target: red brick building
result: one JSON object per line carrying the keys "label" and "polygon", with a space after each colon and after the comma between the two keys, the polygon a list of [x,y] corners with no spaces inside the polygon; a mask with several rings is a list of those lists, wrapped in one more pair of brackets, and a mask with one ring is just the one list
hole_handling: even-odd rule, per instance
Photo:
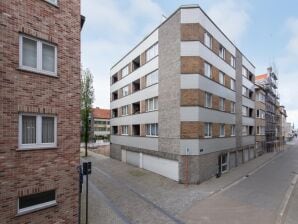
{"label": "red brick building", "polygon": [[0,101],[0,217],[0,223],[78,223],[78,203],[79,179],[77,168],[80,162],[79,154],[80,136],[80,31],[81,27],[80,0],[12,0],[8,1],[1,1],[0,6]]}

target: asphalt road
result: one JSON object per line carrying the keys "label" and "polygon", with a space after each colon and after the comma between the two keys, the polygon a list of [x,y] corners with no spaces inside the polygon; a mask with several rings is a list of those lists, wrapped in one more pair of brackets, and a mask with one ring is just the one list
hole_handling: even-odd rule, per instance
{"label": "asphalt road", "polygon": [[[192,207],[180,215],[180,218],[187,223],[192,223],[201,224],[199,223],[214,224],[218,223],[225,224],[270,224],[281,223],[285,220],[292,220],[287,223],[298,223],[295,216],[298,210],[297,201],[290,197],[295,197],[295,190],[291,192],[291,184],[298,172],[298,142],[295,140],[294,144],[286,151],[282,153],[275,159],[269,163],[257,172],[248,177],[239,183],[220,193],[212,196],[204,200],[194,203]],[[287,216],[291,215],[291,219]],[[290,213],[293,210],[297,211]]]}

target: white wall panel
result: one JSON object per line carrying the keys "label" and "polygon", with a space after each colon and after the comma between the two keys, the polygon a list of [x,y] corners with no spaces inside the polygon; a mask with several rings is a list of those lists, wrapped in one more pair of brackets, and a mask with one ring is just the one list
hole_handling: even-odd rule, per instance
{"label": "white wall panel", "polygon": [[243,79],[241,80],[243,80],[242,84],[249,89],[255,91],[255,87],[254,83],[247,79],[248,78],[243,77]]}
{"label": "white wall panel", "polygon": [[255,74],[255,69],[253,65],[245,58],[247,57],[242,56],[242,62],[243,66],[247,68],[251,73]]}
{"label": "white wall panel", "polygon": [[140,153],[133,152],[129,151],[126,151],[126,161],[127,163],[135,166],[140,167]]}
{"label": "white wall panel", "polygon": [[243,105],[254,109],[255,107],[255,101],[251,100],[246,97],[242,96],[242,103]]}
{"label": "white wall panel", "polygon": [[111,135],[111,143],[116,144],[124,145],[134,147],[140,148],[139,147],[150,150],[158,151],[158,138],[150,137],[145,137],[127,136],[121,136]]}
{"label": "white wall panel", "polygon": [[250,145],[254,145],[255,143],[255,136],[243,136],[242,139],[242,146]]}
{"label": "white wall panel", "polygon": [[139,124],[150,123],[158,123],[158,111],[153,111],[155,112],[150,112],[133,115],[125,116],[123,116],[111,119],[110,123],[111,123],[112,126],[125,125]]}
{"label": "white wall panel", "polygon": [[246,117],[242,117],[242,124],[244,125],[255,126],[255,119],[254,118]]}

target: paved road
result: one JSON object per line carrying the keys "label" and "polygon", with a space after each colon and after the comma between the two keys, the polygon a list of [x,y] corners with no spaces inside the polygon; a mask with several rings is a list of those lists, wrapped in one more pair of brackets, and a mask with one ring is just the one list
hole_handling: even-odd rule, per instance
{"label": "paved road", "polygon": [[[181,214],[180,218],[188,223],[204,224],[215,224],[217,223],[225,224],[272,224],[277,223],[278,215],[282,211],[289,211],[293,210],[291,205],[296,206],[296,214],[298,206],[296,201],[289,203],[290,208],[285,209],[287,195],[296,172],[298,173],[298,143],[296,139],[294,145],[285,152],[281,154],[275,159],[267,165],[241,182],[218,194],[212,196],[205,200],[199,201],[193,204],[191,208]],[[298,219],[293,222],[288,223],[298,223]]]}

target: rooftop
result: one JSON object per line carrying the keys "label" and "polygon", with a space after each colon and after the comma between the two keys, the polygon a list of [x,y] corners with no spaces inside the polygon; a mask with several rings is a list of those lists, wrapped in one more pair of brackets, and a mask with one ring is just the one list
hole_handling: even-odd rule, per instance
{"label": "rooftop", "polygon": [[109,119],[110,119],[110,109],[102,109],[98,107],[92,109],[92,114],[94,118]]}

